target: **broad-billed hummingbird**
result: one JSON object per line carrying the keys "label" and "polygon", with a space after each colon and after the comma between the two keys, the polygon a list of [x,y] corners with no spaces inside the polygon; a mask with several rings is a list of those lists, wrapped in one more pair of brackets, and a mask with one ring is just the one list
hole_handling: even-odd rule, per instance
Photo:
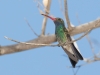
{"label": "broad-billed hummingbird", "polygon": [[74,69],[76,64],[77,64],[78,60],[83,60],[83,58],[78,49],[76,48],[74,43],[65,44],[72,41],[72,39],[69,33],[68,32],[68,31],[65,26],[64,21],[60,18],[56,18],[49,16],[45,14],[41,14],[51,19],[51,21],[52,19],[55,25],[55,33],[57,40],[58,41],[60,46],[61,46],[68,56],[73,67]]}

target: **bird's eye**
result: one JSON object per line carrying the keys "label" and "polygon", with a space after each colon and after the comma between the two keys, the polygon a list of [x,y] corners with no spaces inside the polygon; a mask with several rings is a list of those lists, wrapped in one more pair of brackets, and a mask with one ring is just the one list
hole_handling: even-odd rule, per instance
{"label": "bird's eye", "polygon": [[58,18],[59,21],[62,21],[60,20],[62,19]]}
{"label": "bird's eye", "polygon": [[64,22],[63,21],[61,18],[58,18],[58,21]]}
{"label": "bird's eye", "polygon": [[57,19],[60,20],[60,18]]}

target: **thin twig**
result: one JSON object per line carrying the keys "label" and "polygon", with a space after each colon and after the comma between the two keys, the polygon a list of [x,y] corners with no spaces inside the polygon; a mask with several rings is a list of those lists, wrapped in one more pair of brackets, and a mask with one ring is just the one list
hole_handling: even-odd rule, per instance
{"label": "thin twig", "polygon": [[79,18],[78,14],[76,14],[76,18],[77,18],[79,24],[81,24],[81,22]]}
{"label": "thin twig", "polygon": [[62,0],[59,0],[59,2],[60,10],[64,18],[64,21],[66,21],[64,10],[63,6],[62,5]]}
{"label": "thin twig", "polygon": [[89,29],[88,31],[83,34],[83,35],[76,39],[67,43],[64,44],[69,44],[79,40],[81,39],[91,31],[93,29]]}
{"label": "thin twig", "polygon": [[[41,37],[43,35],[45,35],[46,26],[47,22],[47,17],[45,16],[43,20],[41,33]],[[47,16],[49,13],[51,2],[51,0],[48,0],[47,6],[45,6],[45,10],[46,8],[45,13]]]}
{"label": "thin twig", "polygon": [[59,0],[59,3],[60,9],[64,17],[64,9],[62,7],[62,0]]}
{"label": "thin twig", "polygon": [[74,75],[76,75],[77,74],[79,69],[80,69],[81,66],[77,66],[77,70],[75,72],[73,68],[72,69]]}
{"label": "thin twig", "polygon": [[[89,34],[87,34],[86,37],[90,45],[93,55],[95,56],[94,48],[91,40],[89,36]],[[77,18],[79,24],[81,24],[81,21],[79,19],[78,14],[76,14],[76,18]]]}
{"label": "thin twig", "polygon": [[[44,17],[42,25],[41,33],[41,37],[43,35],[45,35],[46,24],[47,22],[47,17]],[[40,13],[40,14],[44,13],[41,9],[40,7],[43,6],[42,3],[41,3],[37,0],[36,0],[37,2],[37,7]],[[45,14],[49,15],[48,14],[45,9]]]}
{"label": "thin twig", "polygon": [[72,71],[74,75],[75,75],[79,72],[77,71],[83,66],[79,65],[79,66],[74,67],[78,69],[75,71],[74,72],[74,68],[71,66],[66,67],[68,68],[72,68]]}
{"label": "thin twig", "polygon": [[39,0],[36,0],[37,4],[37,6],[44,8],[42,4]]}
{"label": "thin twig", "polygon": [[83,35],[76,39],[70,42],[66,43],[67,44],[72,43],[81,39],[85,36],[94,28],[98,25],[99,21],[94,25],[94,26],[83,34]]}
{"label": "thin twig", "polygon": [[68,66],[68,68],[72,68],[73,74],[76,75],[81,67],[94,62],[98,61],[100,60],[94,60],[96,59],[91,60],[93,59],[87,59],[89,60],[85,63],[77,66],[74,68],[78,68],[75,73],[72,66]]}
{"label": "thin twig", "polygon": [[86,37],[90,45],[93,55],[96,56],[95,53],[93,45],[91,40],[89,36],[90,35],[86,35]]}
{"label": "thin twig", "polygon": [[76,75],[81,67],[80,65],[79,68],[78,66],[76,72],[74,72],[74,75]]}
{"label": "thin twig", "polygon": [[65,13],[66,20],[68,27],[69,32],[71,30],[72,30],[73,27],[71,26],[68,14],[68,9],[67,0],[64,0]]}
{"label": "thin twig", "polygon": [[73,67],[72,70],[73,74],[75,74]]}
{"label": "thin twig", "polygon": [[27,24],[34,34],[39,37],[39,36],[33,29],[26,18],[25,19],[25,20]]}
{"label": "thin twig", "polygon": [[[76,68],[78,68],[91,63],[98,61],[100,61],[100,58],[98,57],[97,57],[97,61],[94,56],[93,57],[86,59],[88,60],[84,63],[75,67]],[[71,66],[67,66],[67,68],[74,68]],[[98,55],[97,53],[96,57],[97,55]]]}
{"label": "thin twig", "polygon": [[9,38],[6,36],[3,37],[6,38],[8,40],[18,43],[20,43],[28,45],[33,45],[46,46],[51,46],[56,47],[54,46],[59,46],[59,44],[55,45],[56,44],[42,44],[30,43],[22,42],[15,40],[11,38]]}

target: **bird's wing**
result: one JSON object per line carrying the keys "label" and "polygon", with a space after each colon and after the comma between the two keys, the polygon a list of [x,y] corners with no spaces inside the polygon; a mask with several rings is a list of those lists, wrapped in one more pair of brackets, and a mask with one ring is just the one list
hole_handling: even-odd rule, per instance
{"label": "bird's wing", "polygon": [[[79,52],[80,52],[80,51],[76,42],[73,42],[74,46],[76,47]],[[74,39],[71,35],[71,39],[74,40]]]}
{"label": "bird's wing", "polygon": [[67,44],[66,46],[62,46],[63,50],[65,51],[68,56],[69,57],[76,62],[78,61],[78,60],[77,56],[76,56],[70,46],[70,49]]}
{"label": "bird's wing", "polygon": [[[83,58],[78,49],[78,46],[74,46],[77,44],[75,43],[71,43],[70,45],[73,51],[75,56],[81,60],[83,60]],[[72,39],[70,35],[68,33],[67,36],[68,42],[72,41]]]}
{"label": "bird's wing", "polygon": [[[77,61],[80,59],[81,60],[83,60],[83,58],[81,54],[80,54],[78,50],[72,42],[71,44],[63,45],[62,47],[64,50],[72,60]],[[64,29],[66,37],[66,43],[73,41],[72,40],[71,35],[70,37],[70,33],[69,35],[67,29]]]}
{"label": "bird's wing", "polygon": [[[81,53],[80,52],[80,51],[76,42],[73,42],[73,46],[74,45],[81,56],[82,57],[81,60],[85,59],[83,58]],[[75,38],[71,37],[72,40],[75,40],[73,39]]]}

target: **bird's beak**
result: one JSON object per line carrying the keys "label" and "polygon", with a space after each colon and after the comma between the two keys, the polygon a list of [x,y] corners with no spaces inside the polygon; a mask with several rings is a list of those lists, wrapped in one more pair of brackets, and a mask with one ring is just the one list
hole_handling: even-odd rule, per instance
{"label": "bird's beak", "polygon": [[49,18],[54,21],[56,21],[56,18],[49,16],[45,14],[40,14],[43,15]]}

